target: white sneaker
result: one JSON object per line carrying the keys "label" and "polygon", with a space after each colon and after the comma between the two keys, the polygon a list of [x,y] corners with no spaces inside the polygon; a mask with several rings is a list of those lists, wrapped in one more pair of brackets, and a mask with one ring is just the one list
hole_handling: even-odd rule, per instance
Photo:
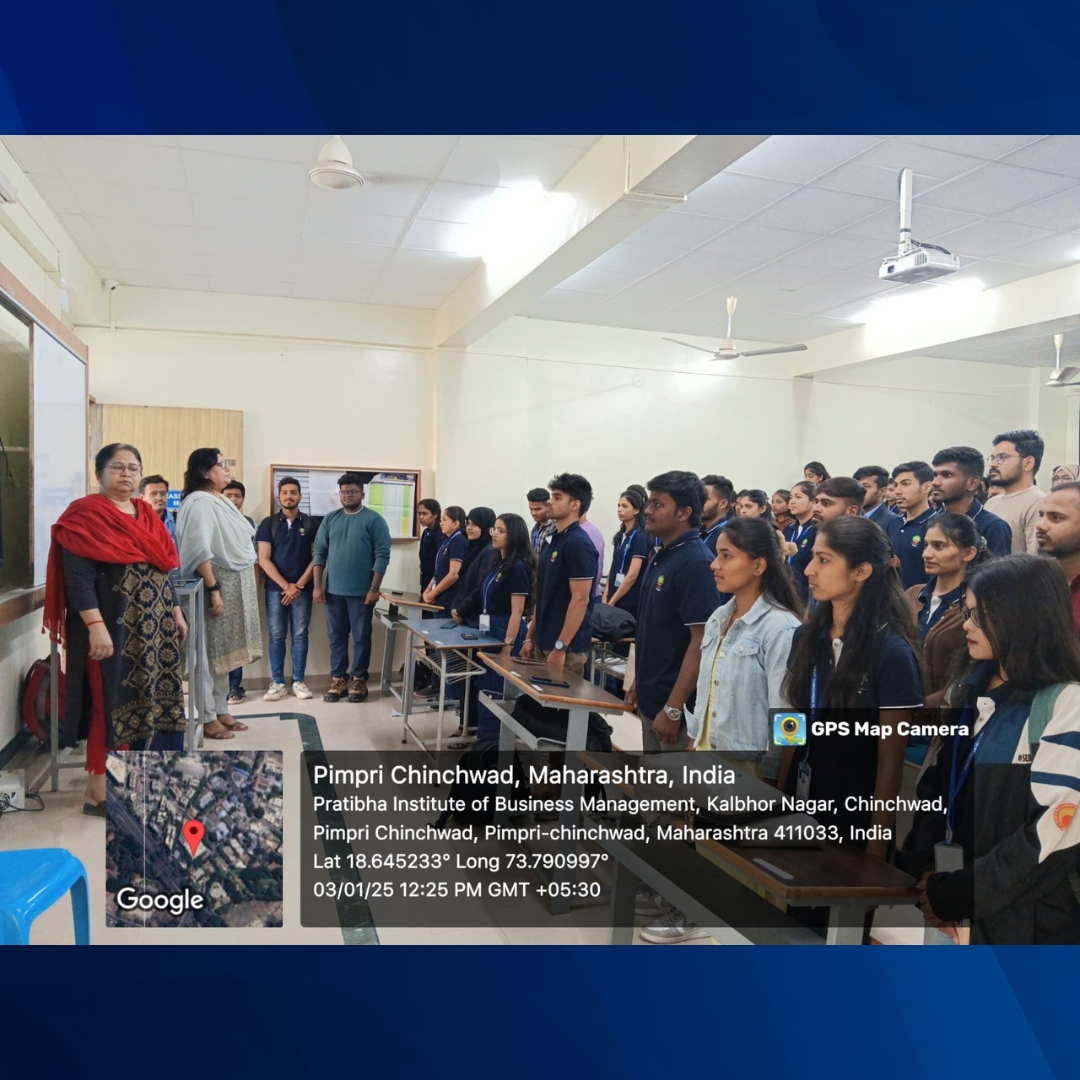
{"label": "white sneaker", "polygon": [[287,689],[283,683],[272,683],[266,692],[263,696],[264,701],[274,702],[278,701],[287,696]]}
{"label": "white sneaker", "polygon": [[635,901],[635,914],[643,916],[658,916],[663,915],[669,911],[670,905],[654,890],[642,885],[637,891]]}
{"label": "white sneaker", "polygon": [[672,907],[657,923],[643,928],[639,931],[642,940],[650,943],[661,944],[681,943],[692,939],[708,937],[708,931],[687,922],[686,915]]}
{"label": "white sneaker", "polygon": [[313,698],[313,695],[304,682],[294,680],[291,686],[291,692],[296,698],[305,700]]}

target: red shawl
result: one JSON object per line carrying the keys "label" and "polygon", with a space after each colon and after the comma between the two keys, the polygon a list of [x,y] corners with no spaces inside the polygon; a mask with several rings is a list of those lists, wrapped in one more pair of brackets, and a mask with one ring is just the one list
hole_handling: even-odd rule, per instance
{"label": "red shawl", "polygon": [[161,519],[148,504],[139,505],[137,516],[126,514],[104,495],[94,494],[76,500],[69,505],[51,530],[51,544],[47,569],[44,627],[54,642],[63,643],[67,606],[62,550],[90,560],[114,564],[149,563],[164,572],[177,568],[179,563],[175,544]]}

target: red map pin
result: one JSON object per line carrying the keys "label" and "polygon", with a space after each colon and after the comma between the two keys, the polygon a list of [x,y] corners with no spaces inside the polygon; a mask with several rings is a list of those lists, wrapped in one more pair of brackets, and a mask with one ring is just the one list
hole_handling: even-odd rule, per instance
{"label": "red map pin", "polygon": [[189,820],[182,826],[182,834],[190,849],[193,859],[205,833],[205,828],[203,824],[196,820]]}

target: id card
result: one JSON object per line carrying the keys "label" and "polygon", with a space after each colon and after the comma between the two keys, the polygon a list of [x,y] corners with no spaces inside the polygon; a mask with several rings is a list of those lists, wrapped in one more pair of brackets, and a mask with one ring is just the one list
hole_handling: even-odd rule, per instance
{"label": "id card", "polygon": [[800,799],[804,799],[809,798],[811,778],[811,769],[808,762],[804,761],[798,765],[796,784],[796,797]]}
{"label": "id card", "polygon": [[935,871],[939,873],[943,872],[947,873],[962,870],[964,865],[963,849],[961,845],[947,842],[939,842],[934,845]]}
{"label": "id card", "polygon": [[490,633],[491,625],[491,617],[485,614],[479,615],[479,625],[478,627],[481,632]]}
{"label": "id card", "polygon": [[614,583],[616,588],[620,587],[624,583],[625,575],[621,573],[617,573],[614,578]]}

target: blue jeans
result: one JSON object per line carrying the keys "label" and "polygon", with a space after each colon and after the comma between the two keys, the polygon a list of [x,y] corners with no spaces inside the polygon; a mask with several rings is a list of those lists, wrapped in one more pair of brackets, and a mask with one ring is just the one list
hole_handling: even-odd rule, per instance
{"label": "blue jeans", "polygon": [[332,677],[345,677],[348,666],[348,643],[350,632],[353,640],[354,654],[350,675],[368,679],[371,651],[372,623],[373,607],[366,605],[364,596],[344,596],[326,593],[326,615]]}
{"label": "blue jeans", "polygon": [[242,667],[239,667],[229,672],[229,689],[230,693],[237,692],[242,690]]}
{"label": "blue jeans", "polygon": [[268,635],[268,649],[273,683],[284,684],[284,670],[286,651],[286,641],[291,629],[292,647],[292,676],[294,682],[304,682],[308,649],[308,636],[313,600],[312,590],[304,590],[289,606],[281,603],[281,590],[265,589]]}

